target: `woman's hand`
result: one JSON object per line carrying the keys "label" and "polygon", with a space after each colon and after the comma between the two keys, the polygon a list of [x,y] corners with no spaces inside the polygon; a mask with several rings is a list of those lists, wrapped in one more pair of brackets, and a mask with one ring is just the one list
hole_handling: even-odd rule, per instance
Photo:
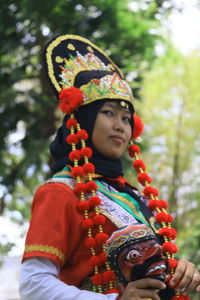
{"label": "woman's hand", "polygon": [[188,292],[195,291],[200,292],[200,274],[198,270],[196,268],[194,264],[185,259],[181,259],[178,263],[177,267],[173,276],[171,280],[170,281],[170,287],[176,287],[177,285],[177,291],[186,296]]}
{"label": "woman's hand", "polygon": [[136,300],[145,299],[160,300],[160,298],[157,293],[159,289],[165,289],[166,287],[166,285],[162,282],[161,281],[149,278],[144,278],[146,279],[137,280],[133,282],[130,282],[126,287],[122,295],[119,299],[120,300]]}

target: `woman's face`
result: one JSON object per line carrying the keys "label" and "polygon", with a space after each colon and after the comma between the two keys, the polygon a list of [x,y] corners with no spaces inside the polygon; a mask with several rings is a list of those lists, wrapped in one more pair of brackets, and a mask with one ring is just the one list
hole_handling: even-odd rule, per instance
{"label": "woman's face", "polygon": [[130,124],[131,118],[131,114],[129,109],[122,107],[119,102],[105,102],[98,113],[95,123],[92,135],[92,141],[97,150],[104,156],[112,159],[116,159],[120,157],[123,153],[127,147],[132,135],[132,129]]}

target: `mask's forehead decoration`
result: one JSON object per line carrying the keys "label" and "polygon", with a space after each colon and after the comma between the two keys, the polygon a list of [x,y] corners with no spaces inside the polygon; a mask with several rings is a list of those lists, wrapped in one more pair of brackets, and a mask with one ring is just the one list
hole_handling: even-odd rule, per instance
{"label": "mask's forehead decoration", "polygon": [[117,277],[122,284],[126,285],[128,282],[136,280],[147,277],[158,279],[164,281],[165,277],[166,265],[166,258],[162,254],[162,247],[158,243],[154,234],[152,230],[145,225],[131,225],[126,227],[122,228],[117,231],[115,231],[107,241],[105,247],[108,259],[110,263],[112,268],[115,272]]}
{"label": "mask's forehead decoration", "polygon": [[[49,79],[56,93],[62,98],[62,91],[66,89],[77,88],[81,90],[83,98],[79,105],[87,104],[97,100],[108,99],[125,100],[133,106],[133,95],[131,89],[117,66],[113,63],[111,59],[104,54],[103,51],[86,39],[79,36],[71,35],[65,35],[57,37],[47,45],[45,52],[44,61]],[[67,113],[71,113],[73,109],[67,111]],[[72,93],[76,93],[74,89]],[[70,101],[73,101],[72,96]]]}

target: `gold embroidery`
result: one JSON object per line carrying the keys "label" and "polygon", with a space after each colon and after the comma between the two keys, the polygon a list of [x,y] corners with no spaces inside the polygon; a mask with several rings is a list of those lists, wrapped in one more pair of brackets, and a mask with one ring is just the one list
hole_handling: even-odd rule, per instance
{"label": "gold embroidery", "polygon": [[93,54],[93,49],[95,49],[103,55],[104,55],[106,59],[111,63],[107,65],[107,68],[112,69],[112,70],[115,69],[119,72],[122,78],[124,78],[123,74],[121,71],[107,55],[98,47],[86,39],[79,36],[73,35],[63,35],[59,37],[57,37],[52,43],[51,42],[47,48],[46,57],[48,69],[48,74],[52,82],[52,83],[57,91],[58,92],[60,92],[62,88],[61,87],[54,74],[54,70],[53,63],[54,65],[53,58],[53,50],[62,42],[68,39],[72,39],[81,41],[87,44],[88,44],[89,49],[92,49],[91,54],[92,56]]}
{"label": "gold embroidery", "polygon": [[145,222],[146,225],[147,221],[142,215],[138,214],[138,213],[134,205],[129,201],[125,198],[117,194],[114,194],[110,192],[102,187],[101,186],[100,192],[101,190],[101,189],[105,191],[105,192],[111,196],[116,198],[123,202],[132,209],[136,216],[137,216]]}
{"label": "gold embroidery", "polygon": [[116,227],[120,228],[124,226],[124,224],[122,223],[114,216],[107,211],[101,208],[99,208],[100,213],[104,215],[112,221],[112,223],[116,225]]}
{"label": "gold embroidery", "polygon": [[64,256],[63,252],[59,250],[59,249],[52,246],[45,245],[39,244],[33,244],[31,245],[26,245],[25,248],[25,253],[32,252],[37,252],[37,251],[41,252],[48,253],[52,254],[56,256],[64,263]]}
{"label": "gold embroidery", "polygon": [[67,46],[68,49],[71,50],[75,50],[75,48],[73,44],[69,43]]}

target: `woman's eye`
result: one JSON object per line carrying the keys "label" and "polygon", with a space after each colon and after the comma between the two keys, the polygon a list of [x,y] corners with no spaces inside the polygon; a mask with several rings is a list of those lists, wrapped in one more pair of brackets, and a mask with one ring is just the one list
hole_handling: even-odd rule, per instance
{"label": "woman's eye", "polygon": [[128,123],[132,122],[131,121],[131,118],[126,116],[126,117],[123,118],[124,121]]}
{"label": "woman's eye", "polygon": [[105,110],[101,112],[105,114],[107,115],[110,116],[114,115],[113,114],[113,112],[109,110]]}

